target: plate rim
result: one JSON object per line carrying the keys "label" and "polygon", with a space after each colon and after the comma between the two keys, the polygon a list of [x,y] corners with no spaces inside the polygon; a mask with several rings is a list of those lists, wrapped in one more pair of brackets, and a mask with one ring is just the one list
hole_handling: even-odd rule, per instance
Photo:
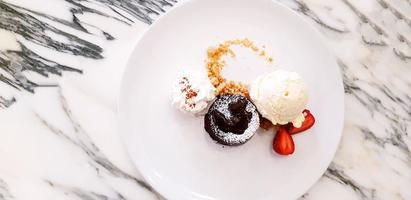
{"label": "plate rim", "polygon": [[[153,188],[152,192],[157,195],[159,194],[163,197],[171,199],[178,199],[180,196],[172,196],[177,194],[166,187],[162,187],[152,182],[143,171],[145,171],[139,162],[133,160],[129,149],[126,144],[125,133],[129,130],[122,119],[125,118],[125,114],[126,112],[122,105],[125,100],[128,86],[126,82],[127,73],[131,67],[132,56],[141,43],[141,42],[148,33],[161,22],[163,18],[167,17],[171,13],[185,5],[198,1],[205,1],[203,0],[184,0],[186,1],[179,2],[174,5],[168,10],[157,18],[143,33],[135,44],[127,59],[126,65],[121,77],[120,90],[117,101],[117,119],[119,126],[121,143],[122,143],[132,164],[138,171],[146,182]],[[337,83],[342,97],[341,102],[341,113],[339,114],[341,119],[340,127],[336,127],[338,135],[336,146],[331,154],[332,155],[330,161],[321,169],[321,173],[317,178],[313,179],[310,184],[307,184],[306,189],[299,193],[296,192],[293,199],[299,198],[303,195],[319,181],[335,158],[336,153],[340,146],[344,128],[345,120],[345,94],[343,78],[343,73],[338,64],[338,59],[327,43],[323,35],[310,21],[299,14],[299,13],[280,2],[273,0],[269,0],[271,3],[275,4],[290,13],[290,15],[294,15],[306,25],[314,34],[319,39],[318,43],[325,48],[326,53],[331,57],[334,64],[337,69],[338,77]],[[183,196],[184,198],[188,198]]]}

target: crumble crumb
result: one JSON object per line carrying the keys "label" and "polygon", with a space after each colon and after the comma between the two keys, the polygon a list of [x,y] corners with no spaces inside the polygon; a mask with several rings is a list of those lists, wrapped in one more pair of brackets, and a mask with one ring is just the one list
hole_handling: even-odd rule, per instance
{"label": "crumble crumb", "polygon": [[[248,87],[246,84],[239,82],[235,82],[227,79],[221,76],[221,71],[226,63],[221,59],[225,56],[236,57],[235,53],[231,50],[231,46],[241,46],[250,49],[266,59],[270,63],[272,63],[272,58],[267,56],[265,51],[260,49],[255,46],[253,42],[246,38],[242,39],[229,40],[219,44],[217,48],[211,47],[207,50],[207,55],[206,64],[208,76],[211,82],[217,91],[217,95],[226,94],[240,94],[249,98],[249,94]],[[262,47],[265,48],[265,46]]]}

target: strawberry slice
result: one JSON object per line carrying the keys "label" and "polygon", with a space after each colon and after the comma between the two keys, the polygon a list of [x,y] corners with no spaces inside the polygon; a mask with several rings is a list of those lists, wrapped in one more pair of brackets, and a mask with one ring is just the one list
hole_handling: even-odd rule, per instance
{"label": "strawberry slice", "polygon": [[305,119],[302,124],[301,127],[297,128],[295,127],[291,124],[288,125],[287,128],[288,133],[292,135],[295,134],[302,132],[310,128],[314,125],[315,121],[315,119],[314,117],[309,110],[305,109],[303,112]]}
{"label": "strawberry slice", "polygon": [[280,128],[275,137],[273,141],[273,150],[279,154],[282,155],[289,155],[293,153],[295,149],[293,140],[291,136],[284,127],[280,127]]}

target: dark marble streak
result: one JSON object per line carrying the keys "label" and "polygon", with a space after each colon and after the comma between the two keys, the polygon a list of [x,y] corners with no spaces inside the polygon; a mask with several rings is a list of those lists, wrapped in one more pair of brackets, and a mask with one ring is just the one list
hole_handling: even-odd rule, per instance
{"label": "dark marble streak", "polygon": [[[38,18],[34,17],[32,12],[27,13],[28,9],[25,9],[26,12],[18,11],[19,7],[13,5],[5,2],[0,2],[0,28],[10,31],[21,36],[27,40],[34,43],[56,51],[97,59],[101,59],[102,48],[98,46],[71,34],[65,32],[45,22],[40,21]],[[65,38],[71,42],[67,43],[60,42],[45,34],[46,30],[52,32]]]}
{"label": "dark marble streak", "polygon": [[331,31],[339,33],[347,33],[350,32],[346,29],[340,29],[326,23],[314,12],[309,8],[307,4],[300,0],[293,0],[292,2],[296,5],[293,9],[298,12],[308,17],[321,26]]}
{"label": "dark marble streak", "polygon": [[[365,137],[366,140],[370,141],[379,146],[382,148],[385,148],[385,146],[387,143],[398,146],[404,154],[405,155],[409,155],[410,153],[406,145],[401,139],[401,138],[394,137],[386,138],[380,138],[378,137],[369,129],[367,127],[359,126],[358,128]],[[407,164],[411,167],[411,156],[406,157],[405,160],[399,156],[397,155],[391,155],[398,159],[402,161]]]}
{"label": "dark marble streak", "polygon": [[387,46],[386,40],[385,42],[383,38],[389,35],[383,30],[385,29],[382,28],[361,12],[352,4],[347,0],[343,0],[343,1],[354,13],[360,19],[362,27],[363,26],[370,26],[379,36],[377,39],[373,38],[368,38],[368,36],[364,35],[361,36],[362,41],[366,44],[368,45],[375,46]]}
{"label": "dark marble streak", "polygon": [[[392,6],[390,4],[383,0],[376,0],[383,8],[388,10],[399,20],[403,20],[411,29],[411,19],[407,18],[407,17]],[[394,54],[402,60],[404,61],[411,60],[411,55],[407,55],[403,52],[397,49],[398,48],[393,48],[393,50]],[[400,42],[405,43],[407,44],[409,48],[411,48],[411,44],[407,38],[399,33],[397,33],[397,38]]]}
{"label": "dark marble streak", "polygon": [[80,4],[78,4],[79,8],[71,8],[70,11],[72,14],[72,19],[71,21],[62,19],[56,17],[32,10],[20,6],[14,5],[13,5],[16,9],[30,13],[37,17],[41,17],[46,18],[52,21],[57,22],[64,25],[82,32],[90,33],[85,26],[90,26],[99,30],[103,33],[102,34],[106,39],[111,40],[116,39],[108,33],[97,27],[86,23],[81,21],[78,17],[78,15],[86,13],[92,13],[109,18],[113,19],[126,24],[131,25],[130,23],[114,16],[109,15],[94,9],[89,8],[85,7]]}
{"label": "dark marble streak", "polygon": [[411,27],[411,20],[409,19],[404,15],[388,3],[384,0],[376,0],[383,8],[389,10],[396,18],[400,20],[404,20],[409,27]]}
{"label": "dark marble streak", "polygon": [[[3,97],[0,96],[0,108],[6,108],[13,104],[15,102],[15,98],[7,99]],[[0,79],[2,78],[1,76]]]}
{"label": "dark marble streak", "polygon": [[[118,10],[125,12],[131,15],[144,23],[150,24],[155,20],[149,15],[158,15],[163,12],[165,12],[164,7],[171,6],[178,1],[174,0],[124,0],[120,1],[116,0],[87,0],[85,1],[91,2],[98,2],[102,4],[106,5],[118,13]],[[72,2],[80,2],[84,1],[84,0],[65,0]]]}
{"label": "dark marble streak", "polygon": [[97,193],[92,191],[88,191],[81,188],[74,187],[70,187],[68,186],[55,183],[54,182],[49,180],[45,180],[45,181],[53,190],[57,190],[62,192],[71,199],[76,198],[74,199],[89,200],[126,200],[126,198],[122,195],[118,193],[115,193],[116,197],[110,197],[106,195]]}
{"label": "dark marble streak", "polygon": [[[370,26],[379,36],[377,40],[374,38],[370,38],[366,35],[362,35],[361,38],[364,43],[371,46],[375,46],[388,47],[392,48],[393,52],[397,57],[403,61],[407,61],[411,59],[411,55],[407,55],[406,53],[391,45],[387,43],[387,39],[389,35],[384,29],[371,19],[364,14],[357,8],[348,0],[342,0],[347,7],[360,19],[362,26]],[[395,16],[397,20],[402,20],[407,23],[410,28],[411,26],[411,20],[397,10],[384,0],[376,0],[377,3],[384,9],[388,10]],[[407,38],[399,33],[395,33],[397,37],[392,39],[396,40],[395,39],[402,43],[406,43],[411,49],[410,43]]]}
{"label": "dark marble streak", "polygon": [[[0,28],[10,31],[21,36],[26,40],[53,50],[94,58],[102,58],[101,54],[102,50],[101,48],[87,41],[81,39],[76,36],[66,33],[46,23],[41,21],[29,14],[17,10],[18,8],[5,2],[0,1]],[[30,92],[34,92],[34,88],[40,86],[40,85],[32,81],[23,74],[24,71],[33,71],[47,78],[49,74],[54,74],[61,75],[63,71],[72,71],[81,72],[80,70],[62,65],[41,56],[32,51],[23,44],[24,43],[19,42],[21,50],[17,51],[8,50],[4,51],[0,51],[0,67],[3,71],[0,71],[0,81],[10,86],[19,90],[23,89]],[[44,34],[46,30],[67,38],[72,44],[61,43]]]}
{"label": "dark marble streak", "polygon": [[380,35],[388,36],[387,35],[387,34],[380,26],[375,23],[368,17],[364,14],[351,3],[347,0],[342,0],[348,7],[349,8],[354,12],[354,14],[358,16],[362,23],[367,24],[368,24]]}
{"label": "dark marble streak", "polygon": [[61,130],[44,120],[40,115],[36,114],[36,115],[45,127],[47,128],[57,136],[61,138],[75,146],[81,150],[89,158],[91,167],[94,168],[99,177],[108,175],[114,177],[122,178],[126,180],[130,181],[143,188],[150,192],[159,199],[162,197],[149,185],[143,181],[125,172],[113,164],[100,150],[93,142],[89,137],[87,133],[76,120],[72,114],[70,108],[69,108],[65,98],[59,89],[61,103],[65,116],[70,122],[73,128],[75,134],[74,138],[69,136]]}
{"label": "dark marble streak", "polygon": [[309,193],[305,193],[305,194],[301,196],[298,200],[303,200],[309,197]]}
{"label": "dark marble streak", "polygon": [[395,48],[393,48],[393,50],[394,54],[402,60],[404,61],[411,60],[411,55],[407,55],[403,52]]}
{"label": "dark marble streak", "polygon": [[351,178],[346,174],[345,173],[340,166],[335,163],[331,163],[324,176],[328,178],[346,186],[348,186],[362,198],[360,199],[366,200],[370,200],[375,199],[375,196],[376,190],[367,188],[361,185]]}
{"label": "dark marble streak", "polygon": [[[153,23],[152,15],[157,15],[165,11],[164,7],[171,6],[177,1],[173,0],[125,0],[121,1],[113,0],[64,0],[71,5],[67,7],[72,14],[72,20],[61,19],[47,14],[35,11],[0,0],[0,28],[11,32],[22,37],[18,39],[21,50],[17,51],[4,50],[0,52],[0,82],[18,90],[23,91],[34,92],[36,87],[47,87],[55,85],[41,85],[30,80],[30,78],[24,75],[23,71],[31,71],[37,73],[46,78],[51,74],[62,75],[64,71],[69,71],[81,73],[81,69],[76,68],[63,65],[55,61],[46,58],[36,53],[23,44],[29,42],[39,45],[52,50],[76,56],[80,56],[92,59],[103,59],[102,55],[103,49],[99,46],[72,34],[66,32],[42,20],[43,17],[54,22],[88,34],[92,34],[89,29],[95,29],[100,31],[102,36],[107,40],[114,40],[115,38],[107,31],[103,30],[96,26],[80,20],[79,15],[90,13],[103,17],[109,18],[128,25],[134,23],[136,19],[148,24]],[[106,13],[87,6],[91,4],[106,7],[113,11],[112,15]],[[0,93],[0,108],[4,108],[9,106],[16,101],[4,101],[5,97]],[[70,42],[61,42],[48,35],[47,31],[65,38]],[[125,13],[133,17],[126,17]]]}
{"label": "dark marble streak", "polygon": [[362,35],[361,38],[362,41],[366,44],[370,46],[379,46],[383,47],[388,45],[387,44],[384,40],[373,40],[369,38],[365,37],[367,36]]}
{"label": "dark marble streak", "polygon": [[10,191],[8,186],[7,183],[0,178],[0,200],[10,200],[14,198]]}
{"label": "dark marble streak", "polygon": [[1,81],[18,90],[24,89],[25,90],[33,93],[35,87],[49,87],[54,85],[46,85],[38,84],[30,80],[22,73],[26,71],[31,71],[41,75],[48,78],[49,74],[61,75],[63,71],[68,71],[82,73],[82,71],[78,69],[59,64],[49,59],[43,57],[37,54],[31,50],[21,43],[20,44],[21,51],[12,51],[0,52],[0,68],[9,75],[14,78],[8,78],[2,74],[0,74],[0,81]]}
{"label": "dark marble streak", "polygon": [[[411,152],[403,138],[408,135],[407,123],[411,123],[411,99],[409,94],[402,93],[398,90],[396,94],[388,86],[380,83],[378,84],[372,82],[366,83],[379,91],[381,97],[377,97],[376,95],[372,95],[368,92],[360,87],[355,77],[348,77],[348,67],[342,60],[337,60],[342,71],[345,93],[349,94],[365,107],[373,118],[376,113],[382,114],[391,126],[387,129],[382,131],[389,133],[387,137],[379,139],[370,130],[359,127],[366,138],[371,139],[383,147],[385,143],[389,143],[396,147],[408,157],[406,163],[411,164]],[[396,105],[402,110],[402,113],[398,112],[396,109],[386,106],[391,104]],[[373,79],[378,82],[378,80],[371,72],[365,64],[365,67]],[[382,100],[382,96],[388,98],[386,99]]]}

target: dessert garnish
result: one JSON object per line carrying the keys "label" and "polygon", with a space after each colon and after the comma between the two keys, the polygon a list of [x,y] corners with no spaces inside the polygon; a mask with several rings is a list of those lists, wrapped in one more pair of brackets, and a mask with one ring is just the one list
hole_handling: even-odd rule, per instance
{"label": "dessert garnish", "polygon": [[273,150],[277,153],[281,155],[288,155],[293,154],[295,149],[294,142],[291,136],[287,131],[285,127],[280,127],[280,128],[276,134],[274,139],[273,142]]}
{"label": "dessert garnish", "polygon": [[282,155],[289,155],[293,153],[294,151],[294,143],[292,137],[292,135],[302,132],[310,128],[314,125],[315,121],[314,117],[309,110],[305,109],[303,112],[305,119],[302,123],[301,127],[298,128],[294,127],[292,123],[285,125],[280,126],[280,127],[275,136],[273,142],[273,150],[279,154]]}
{"label": "dessert garnish", "polygon": [[204,123],[205,130],[209,133],[210,137],[221,144],[232,146],[243,144],[251,138],[259,127],[259,115],[255,107],[248,99],[241,95],[225,94],[227,95],[218,96],[209,109],[205,116]]}
{"label": "dessert garnish", "polygon": [[232,80],[228,80],[221,75],[221,71],[225,65],[223,58],[224,56],[228,56],[235,57],[235,53],[232,51],[231,47],[234,45],[239,46],[250,49],[254,52],[263,57],[269,62],[272,63],[272,58],[266,55],[265,51],[259,48],[253,44],[254,43],[247,39],[237,39],[235,40],[229,40],[224,42],[220,44],[215,48],[209,48],[207,52],[207,56],[206,63],[208,76],[214,86],[217,90],[217,95],[226,94],[240,94],[247,97],[249,96],[248,87],[246,84],[240,82],[236,82]]}
{"label": "dessert garnish", "polygon": [[301,126],[297,128],[298,127],[294,127],[291,123],[287,125],[287,132],[292,135],[295,134],[302,132],[310,128],[314,125],[315,121],[315,119],[314,117],[309,110],[305,109],[303,112],[303,114],[305,118],[305,120],[303,121]]}
{"label": "dessert garnish", "polygon": [[173,87],[171,99],[172,99],[172,104],[180,110],[184,112],[194,114],[192,115],[204,114],[209,104],[215,97],[215,89],[205,74],[198,71],[183,71],[180,75]]}

